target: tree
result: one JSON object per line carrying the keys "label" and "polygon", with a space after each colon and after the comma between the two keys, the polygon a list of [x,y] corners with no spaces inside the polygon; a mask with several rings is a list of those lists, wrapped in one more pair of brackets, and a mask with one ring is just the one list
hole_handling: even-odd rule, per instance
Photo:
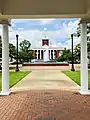
{"label": "tree", "polygon": [[[11,58],[11,62],[13,57],[14,58],[16,54],[16,49],[14,45],[10,43],[9,44],[9,57]],[[0,58],[2,58],[2,39],[0,35]]]}
{"label": "tree", "polygon": [[23,62],[27,62],[32,61],[30,60],[34,58],[34,56],[33,52],[29,52],[32,51],[30,49],[31,43],[27,40],[25,40],[21,42],[20,45],[19,59],[19,60]]}
{"label": "tree", "polygon": [[62,55],[57,58],[57,61],[59,62],[68,61],[66,62],[71,61],[72,57],[71,51],[70,50],[65,48],[62,53]]}
{"label": "tree", "polygon": [[29,55],[30,63],[33,58],[34,60],[34,51],[32,50],[29,51]]}
{"label": "tree", "polygon": [[[76,59],[80,60],[80,51],[81,47],[79,43],[77,46],[76,44],[75,51],[76,55]],[[76,33],[79,38],[81,34],[81,29],[80,24],[79,22],[78,27]],[[90,50],[90,42],[87,42],[87,45],[88,57],[90,60],[90,54],[89,56]],[[90,23],[87,23],[87,34],[89,34],[90,32]],[[90,41],[90,37],[88,35],[87,37],[87,41]]]}
{"label": "tree", "polygon": [[80,48],[81,50],[80,44],[77,44],[74,50],[74,54],[76,54],[76,60],[80,61]]}
{"label": "tree", "polygon": [[[79,22],[76,33],[78,38],[79,36],[80,38],[81,33],[81,29],[80,24]],[[90,23],[87,23],[87,34],[89,34],[90,32]],[[89,36],[87,36],[87,40],[89,40],[90,38]]]}
{"label": "tree", "polygon": [[[81,54],[80,50],[81,52],[81,48],[80,44],[77,44],[75,48],[74,52],[76,55],[76,59],[79,60],[80,60],[80,52]],[[89,54],[90,51],[90,42],[87,42],[87,50]],[[89,55],[86,57],[90,58]]]}
{"label": "tree", "polygon": [[27,40],[25,40],[21,42],[20,45],[20,50],[24,52],[28,52],[28,50],[30,50],[31,43]]}
{"label": "tree", "polygon": [[22,51],[20,51],[19,54],[19,61],[22,62],[28,62],[29,60],[29,54]]}
{"label": "tree", "polygon": [[14,45],[10,43],[9,44],[9,57],[12,59],[9,61],[13,61],[11,60],[16,57],[16,49]]}

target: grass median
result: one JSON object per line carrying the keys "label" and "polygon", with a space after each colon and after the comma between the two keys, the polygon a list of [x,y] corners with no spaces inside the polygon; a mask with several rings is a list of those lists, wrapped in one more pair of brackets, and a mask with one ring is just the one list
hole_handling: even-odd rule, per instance
{"label": "grass median", "polygon": [[[80,71],[74,71],[76,72],[70,71],[63,71],[64,75],[65,74],[69,77],[75,82],[79,85],[80,85]],[[88,85],[90,89],[90,69],[88,72]]]}
{"label": "grass median", "polygon": [[[10,78],[9,87],[12,87],[13,86],[21,80],[31,72],[32,71],[20,71],[18,72],[10,72]],[[0,91],[2,87],[2,73],[0,71]]]}

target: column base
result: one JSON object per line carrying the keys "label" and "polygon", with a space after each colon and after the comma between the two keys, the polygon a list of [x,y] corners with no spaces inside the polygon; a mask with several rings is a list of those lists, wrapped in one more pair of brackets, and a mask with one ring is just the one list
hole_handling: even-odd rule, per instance
{"label": "column base", "polygon": [[89,90],[85,92],[80,90],[79,93],[82,95],[90,95],[90,90]]}
{"label": "column base", "polygon": [[5,92],[1,91],[0,96],[6,96],[11,94],[13,92],[9,91]]}

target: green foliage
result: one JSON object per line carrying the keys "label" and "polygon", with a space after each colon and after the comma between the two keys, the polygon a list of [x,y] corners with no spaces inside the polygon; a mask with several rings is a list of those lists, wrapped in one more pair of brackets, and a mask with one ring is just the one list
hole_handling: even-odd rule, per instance
{"label": "green foliage", "polygon": [[21,42],[20,45],[20,50],[23,52],[28,52],[29,48],[30,50],[31,43],[27,40],[25,40]]}
{"label": "green foliage", "polygon": [[[11,62],[13,57],[14,59],[16,54],[16,49],[14,45],[10,43],[9,44],[9,57],[11,58]],[[0,59],[2,56],[2,40],[0,35]]]}
{"label": "green foliage", "polygon": [[19,54],[19,61],[22,62],[27,62],[32,61],[30,60],[34,58],[34,54],[33,53],[29,53],[28,51],[28,53],[20,51]]}
{"label": "green foliage", "polygon": [[[77,31],[76,32],[78,37],[81,35],[81,27],[80,27],[80,23],[78,24]],[[87,24],[87,28],[88,28],[88,24]],[[88,31],[88,29],[87,30]],[[88,33],[88,32],[87,32]]]}
{"label": "green foliage", "polygon": [[21,42],[20,45],[19,59],[20,62],[27,62],[32,61],[30,60],[34,58],[34,56],[33,52],[34,51],[30,50],[31,43],[27,40],[25,40]]}
{"label": "green foliage", "polygon": [[80,44],[77,44],[74,50],[74,54],[76,54],[76,58],[79,62],[80,58],[80,51],[81,47]]}
{"label": "green foliage", "polygon": [[72,59],[72,55],[70,50],[68,48],[68,50],[65,48],[62,53],[62,55],[57,58],[57,61],[60,62],[67,61],[67,62],[71,60]]}
{"label": "green foliage", "polygon": [[[77,35],[78,38],[81,34],[81,29],[80,24],[79,22],[76,33]],[[87,34],[90,33],[90,23],[87,23]],[[87,36],[87,40],[89,40],[90,38],[89,36]]]}
{"label": "green foliage", "polygon": [[[62,55],[57,58],[58,63],[59,62],[63,62],[64,61],[68,62],[72,60],[72,54],[70,50],[67,50],[66,47],[63,51]],[[81,48],[80,44],[77,44],[74,50],[73,56],[74,60],[74,62],[79,61],[80,61],[80,54]],[[87,42],[87,46],[88,56],[87,56],[90,60],[90,42]]]}
{"label": "green foliage", "polygon": [[[76,59],[79,60],[80,60],[80,55],[81,47],[79,43],[78,45],[76,45],[74,53],[76,54]],[[87,48],[88,54],[90,51],[90,42],[87,42]],[[89,54],[88,56],[86,57],[90,58]]]}
{"label": "green foliage", "polygon": [[[33,60],[34,56],[33,52],[34,51],[30,50],[31,43],[27,40],[25,40],[21,42],[20,45],[20,51],[18,53],[20,63],[21,62],[26,62],[31,61],[32,58]],[[16,48],[13,44],[9,43],[9,57],[11,58],[11,62],[13,58],[16,59],[16,54],[17,56],[16,49]],[[0,59],[2,56],[2,41],[0,36]]]}
{"label": "green foliage", "polygon": [[9,57],[11,58],[11,62],[13,57],[14,59],[16,55],[16,49],[14,45],[10,43],[9,44]]}
{"label": "green foliage", "polygon": [[[75,48],[76,58],[78,60],[80,60],[80,50],[81,48],[79,43],[78,46],[77,44]],[[90,42],[87,42],[87,45],[88,57],[90,60]],[[78,37],[81,35],[81,31],[80,24],[79,24],[76,32]],[[87,23],[87,34],[90,33],[90,23]],[[87,41],[90,41],[90,37],[88,35],[87,37]]]}
{"label": "green foliage", "polygon": [[29,52],[29,57],[31,63],[31,59],[34,59],[34,52],[32,50]]}

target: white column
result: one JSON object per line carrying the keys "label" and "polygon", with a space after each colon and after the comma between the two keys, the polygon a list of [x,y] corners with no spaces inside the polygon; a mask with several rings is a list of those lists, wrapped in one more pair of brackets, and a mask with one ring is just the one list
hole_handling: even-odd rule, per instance
{"label": "white column", "polygon": [[1,95],[9,95],[10,94],[9,87],[9,37],[8,33],[9,35],[8,26],[7,24],[3,24],[3,30],[2,43],[2,90]]}
{"label": "white column", "polygon": [[50,61],[51,59],[51,49],[50,51]]}
{"label": "white column", "polygon": [[53,52],[53,59],[55,59],[54,53],[54,49]]}
{"label": "white column", "polygon": [[41,51],[43,50],[40,50],[40,60],[41,58],[42,52]]}
{"label": "white column", "polygon": [[37,51],[37,61],[38,59],[38,49]]}
{"label": "white column", "polygon": [[44,49],[43,51],[43,61],[44,59]]}
{"label": "white column", "polygon": [[84,21],[82,24],[81,22],[81,89],[80,93],[83,94],[88,94],[88,67],[87,54],[87,25]]}
{"label": "white column", "polygon": [[54,55],[54,59],[56,59],[56,51],[55,49]]}

